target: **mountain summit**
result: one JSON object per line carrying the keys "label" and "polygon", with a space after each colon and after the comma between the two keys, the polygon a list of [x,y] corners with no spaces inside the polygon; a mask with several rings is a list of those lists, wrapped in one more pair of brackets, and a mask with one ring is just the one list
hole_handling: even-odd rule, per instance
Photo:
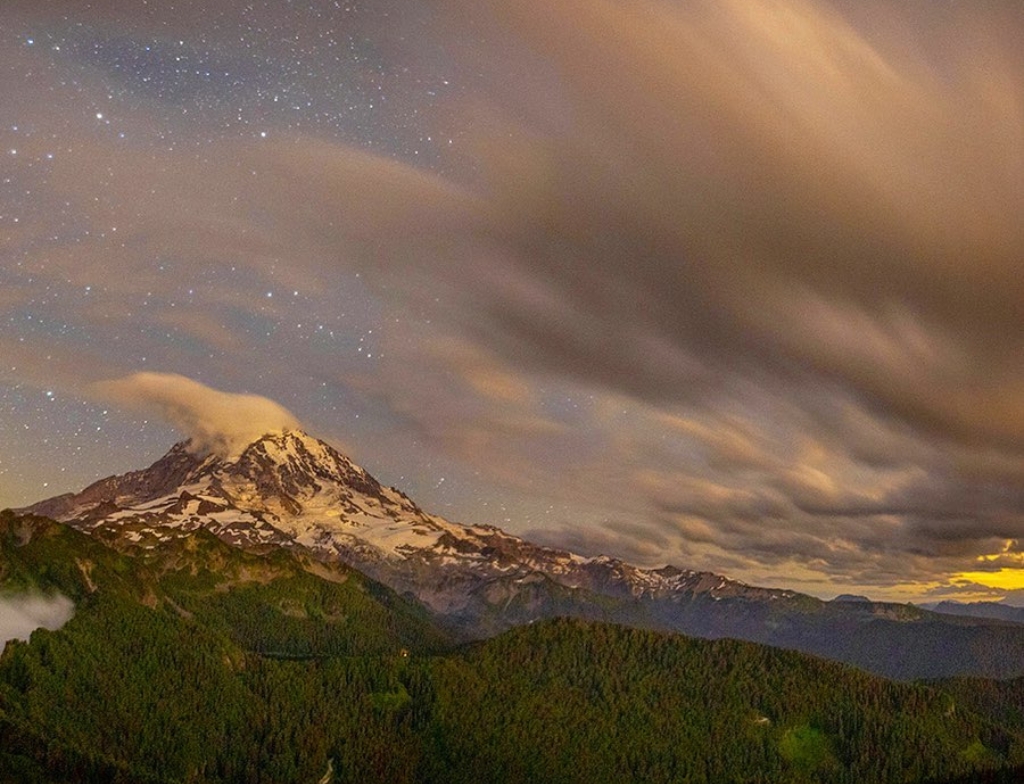
{"label": "mountain summit", "polygon": [[572,593],[582,591],[632,600],[655,599],[696,591],[714,597],[753,595],[766,599],[793,593],[753,588],[717,575],[671,568],[645,570],[609,557],[585,558],[566,551],[538,546],[490,526],[464,526],[427,513],[400,491],[384,485],[331,446],[303,432],[294,430],[264,435],[232,459],[194,453],[189,442],[180,442],[149,468],[101,480],[77,494],[66,494],[34,505],[22,511],[48,516],[108,539],[119,539],[144,547],[202,526],[231,544],[248,549],[280,546],[305,548],[321,559],[340,560],[403,592],[411,593],[435,611],[447,615],[476,617],[500,604],[512,614],[494,628],[548,614],[556,603],[565,609],[582,598]]}
{"label": "mountain summit", "polygon": [[459,525],[425,511],[397,489],[383,485],[336,449],[298,429],[266,434],[230,458],[198,453],[190,442],[179,443],[149,468],[100,480],[79,493],[58,496],[19,511],[55,518],[125,550],[144,551],[203,527],[233,546],[260,553],[283,547],[309,556],[308,562],[343,562],[426,606],[450,628],[468,637],[480,637],[541,618],[565,615],[682,632],[701,637],[733,637],[795,649],[851,663],[887,676],[912,678],[970,674],[1010,677],[1024,674],[1024,625],[936,614],[912,606],[863,601],[826,602],[791,591],[752,587],[714,574],[674,568],[644,569],[607,556],[588,558],[563,550],[539,546],[488,525]]}

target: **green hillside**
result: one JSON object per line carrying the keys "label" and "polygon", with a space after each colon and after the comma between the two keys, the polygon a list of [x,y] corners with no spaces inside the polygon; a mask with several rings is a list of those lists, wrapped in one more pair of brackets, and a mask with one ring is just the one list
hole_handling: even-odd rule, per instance
{"label": "green hillside", "polygon": [[454,649],[422,609],[344,567],[328,568],[281,549],[261,556],[234,550],[204,532],[173,539],[154,549],[120,552],[62,525],[0,514],[0,586],[8,596],[59,591],[76,601],[76,615],[59,631],[36,630],[29,642],[10,642],[0,657],[0,780],[36,782],[576,782],[905,782],[949,779],[1024,763],[1024,740],[1017,729],[981,715],[946,692],[918,685],[896,684],[837,664],[749,643],[701,640],[581,621],[556,620],[522,627],[483,642]]}
{"label": "green hillside", "polygon": [[917,686],[890,682],[841,665],[754,644],[725,640],[709,641],[574,621],[558,621],[515,630],[434,665],[437,692],[454,702],[437,704],[435,717],[450,745],[440,751],[469,765],[470,774],[456,780],[473,781],[473,771],[491,770],[495,781],[811,781],[832,782],[913,781],[1019,758],[1020,737],[953,707],[947,695]]}

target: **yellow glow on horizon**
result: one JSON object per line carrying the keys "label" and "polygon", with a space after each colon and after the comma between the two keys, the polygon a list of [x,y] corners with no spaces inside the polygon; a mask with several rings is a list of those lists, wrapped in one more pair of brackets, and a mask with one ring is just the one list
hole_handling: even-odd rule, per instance
{"label": "yellow glow on horizon", "polygon": [[1024,588],[1024,569],[1018,568],[1002,568],[996,571],[961,572],[953,576],[950,582],[968,581],[993,588],[1011,590]]}

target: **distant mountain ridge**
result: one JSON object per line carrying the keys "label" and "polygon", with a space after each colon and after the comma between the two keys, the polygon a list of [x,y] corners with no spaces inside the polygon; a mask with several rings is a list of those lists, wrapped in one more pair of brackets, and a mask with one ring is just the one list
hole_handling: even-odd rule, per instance
{"label": "distant mountain ridge", "polygon": [[947,600],[941,602],[922,604],[921,606],[933,612],[949,615],[957,615],[978,618],[986,618],[1024,624],[1024,607],[1018,607],[997,602],[979,602],[965,603]]}
{"label": "distant mountain ridge", "polygon": [[870,603],[872,600],[868,596],[849,594],[841,594],[834,597],[831,601],[836,602]]}
{"label": "distant mountain ridge", "polygon": [[1024,674],[1024,629],[994,620],[947,616],[914,607],[850,597],[827,603],[793,591],[753,587],[715,574],[676,568],[644,569],[607,556],[587,558],[565,550],[540,546],[488,525],[460,525],[425,511],[399,490],[384,485],[331,446],[303,432],[295,430],[264,435],[232,459],[194,454],[187,442],[179,443],[149,468],[103,479],[76,493],[48,499],[19,511],[51,517],[123,548],[143,550],[202,528],[235,547],[262,553],[279,547],[305,552],[322,562],[340,561],[427,606],[447,627],[466,637],[483,637],[545,617],[570,616],[680,632],[708,638],[731,637],[800,650],[853,664],[894,678],[939,677],[965,674],[1009,677]]}

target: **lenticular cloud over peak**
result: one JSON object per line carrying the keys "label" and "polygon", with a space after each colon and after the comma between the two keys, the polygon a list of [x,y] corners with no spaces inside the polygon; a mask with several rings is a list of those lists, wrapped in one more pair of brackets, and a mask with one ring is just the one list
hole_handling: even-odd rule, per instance
{"label": "lenticular cloud over peak", "polygon": [[99,382],[93,385],[94,392],[102,397],[130,406],[153,411],[190,438],[193,449],[201,453],[213,453],[224,458],[236,457],[245,447],[265,434],[302,428],[298,419],[278,403],[258,395],[229,393],[217,390],[178,374],[147,372],[139,372],[122,378]]}

